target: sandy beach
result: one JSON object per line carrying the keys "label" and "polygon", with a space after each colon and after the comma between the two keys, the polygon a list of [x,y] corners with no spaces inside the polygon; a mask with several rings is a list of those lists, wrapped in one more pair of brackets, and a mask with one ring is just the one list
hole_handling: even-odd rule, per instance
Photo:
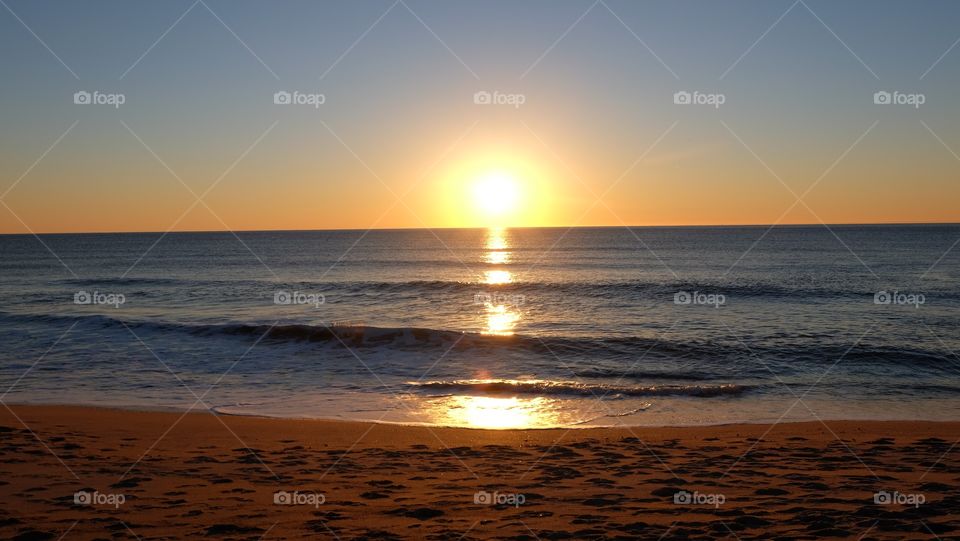
{"label": "sandy beach", "polygon": [[13,406],[0,412],[2,447],[0,492],[7,505],[0,513],[0,535],[15,539],[299,539],[309,537],[336,539],[676,539],[699,538],[762,539],[945,539],[960,533],[960,507],[957,503],[960,451],[951,447],[960,435],[958,423],[843,422],[665,428],[498,431],[422,427],[331,421],[309,421],[50,406]]}

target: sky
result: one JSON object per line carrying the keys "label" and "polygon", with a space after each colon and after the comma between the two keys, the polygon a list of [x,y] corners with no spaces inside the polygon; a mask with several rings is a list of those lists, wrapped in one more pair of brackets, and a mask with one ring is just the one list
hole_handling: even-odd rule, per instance
{"label": "sky", "polygon": [[677,1],[569,0],[502,2],[401,0],[273,2],[239,0],[97,1],[2,0],[0,20],[0,233],[201,230],[344,229],[435,227],[960,222],[960,25],[960,3],[952,1]]}

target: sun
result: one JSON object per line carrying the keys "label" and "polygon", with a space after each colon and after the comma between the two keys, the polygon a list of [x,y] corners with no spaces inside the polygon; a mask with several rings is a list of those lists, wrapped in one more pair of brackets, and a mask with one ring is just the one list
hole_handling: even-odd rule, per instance
{"label": "sun", "polygon": [[473,182],[472,190],[473,204],[479,213],[490,218],[502,218],[510,216],[518,206],[520,198],[520,184],[515,175],[506,171],[488,171],[478,176]]}
{"label": "sun", "polygon": [[489,228],[533,227],[550,224],[562,185],[542,161],[524,155],[521,149],[493,149],[483,147],[464,150],[464,155],[451,159],[437,172],[435,183],[429,198],[436,203],[430,208],[441,222],[450,227]]}

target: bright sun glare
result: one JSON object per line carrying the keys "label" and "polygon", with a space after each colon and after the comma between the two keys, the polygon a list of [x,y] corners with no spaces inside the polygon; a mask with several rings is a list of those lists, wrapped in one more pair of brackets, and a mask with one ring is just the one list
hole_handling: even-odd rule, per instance
{"label": "bright sun glare", "polygon": [[513,212],[517,206],[520,196],[519,184],[515,176],[507,172],[501,171],[494,171],[483,174],[476,179],[473,186],[473,200],[477,210],[489,217],[504,217]]}

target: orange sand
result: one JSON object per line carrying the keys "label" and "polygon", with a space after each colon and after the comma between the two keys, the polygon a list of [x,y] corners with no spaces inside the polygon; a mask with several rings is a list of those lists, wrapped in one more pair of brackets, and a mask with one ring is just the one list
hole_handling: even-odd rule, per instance
{"label": "orange sand", "polygon": [[[960,445],[960,423],[900,422],[843,422],[667,428],[500,431],[416,427],[347,422],[226,417],[202,413],[138,412],[76,407],[12,406],[0,410],[0,492],[6,505],[0,508],[0,537],[18,539],[189,539],[202,538],[263,539],[481,539],[678,539],[699,538],[760,539],[946,539],[960,534]],[[877,491],[887,491],[902,502],[924,501],[919,506],[873,503]],[[77,491],[85,492],[100,504],[75,504]]]}

